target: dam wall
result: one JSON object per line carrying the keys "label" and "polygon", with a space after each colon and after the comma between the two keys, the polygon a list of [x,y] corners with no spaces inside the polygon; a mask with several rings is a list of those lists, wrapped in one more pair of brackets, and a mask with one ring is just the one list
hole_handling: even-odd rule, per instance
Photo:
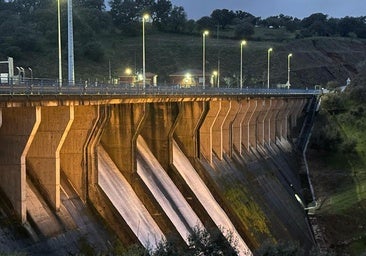
{"label": "dam wall", "polygon": [[106,100],[93,100],[38,101],[3,105],[1,109],[0,146],[0,189],[7,197],[21,223],[27,223],[27,190],[26,179],[30,179],[52,211],[58,212],[63,208],[61,179],[65,177],[83,203],[93,208],[125,244],[139,243],[144,246],[155,245],[163,239],[173,239],[183,244],[187,243],[188,237],[197,226],[209,230],[216,229],[225,234],[234,234],[237,239],[240,255],[251,255],[266,241],[295,240],[308,249],[314,246],[305,211],[297,198],[301,198],[302,189],[298,174],[301,160],[297,158],[295,143],[298,137],[306,107],[314,98],[310,95],[288,95],[284,96],[212,96],[180,97],[110,98]]}

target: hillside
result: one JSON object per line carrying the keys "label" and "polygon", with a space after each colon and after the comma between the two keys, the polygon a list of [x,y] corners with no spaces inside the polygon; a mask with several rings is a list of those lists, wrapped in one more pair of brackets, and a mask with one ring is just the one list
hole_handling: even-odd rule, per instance
{"label": "hillside", "polygon": [[[291,62],[291,84],[296,88],[312,87],[316,84],[326,86],[328,82],[336,81],[338,85],[343,85],[348,77],[352,78],[356,76],[366,57],[366,40],[340,38],[318,38],[299,39],[283,43],[264,41],[249,41],[244,49],[243,64],[244,86],[262,87],[266,83],[267,75],[267,49],[273,46],[274,50],[271,56],[271,85],[287,83],[287,54],[294,53]],[[169,83],[169,74],[191,68],[202,69],[202,38],[195,36],[154,32],[146,35],[146,71],[158,74],[158,80],[159,84]],[[110,62],[112,77],[119,78],[127,67],[140,72],[142,64],[142,46],[141,37],[105,36],[98,39],[105,52],[104,57],[97,61],[94,61],[79,55],[77,50],[75,57],[75,64],[76,80],[108,81],[109,67]],[[208,73],[217,70],[218,60],[220,61],[221,86],[234,87],[238,85],[240,70],[240,42],[236,40],[207,38],[206,47],[206,69]],[[43,54],[30,54],[19,61],[15,58],[15,66],[31,66],[35,77],[44,77],[53,78],[57,77],[58,67],[56,48],[51,48]],[[64,50],[63,73],[67,75],[67,67],[66,50]]]}
{"label": "hillside", "polygon": [[355,77],[349,88],[342,94],[330,94],[323,96],[323,104],[315,125],[308,156],[309,160],[311,176],[319,206],[315,213],[322,228],[327,246],[336,252],[336,255],[364,255],[366,248],[366,224],[364,216],[366,208],[366,153],[366,138],[365,133],[366,123],[364,98],[366,94],[366,80],[365,65]]}

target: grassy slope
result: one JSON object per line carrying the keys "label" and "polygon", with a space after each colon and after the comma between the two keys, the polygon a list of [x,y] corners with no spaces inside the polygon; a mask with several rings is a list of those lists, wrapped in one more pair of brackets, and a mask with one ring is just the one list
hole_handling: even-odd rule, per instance
{"label": "grassy slope", "polygon": [[330,117],[331,124],[339,128],[343,137],[354,140],[357,144],[354,153],[348,152],[321,152],[311,151],[310,160],[311,171],[316,195],[322,202],[322,206],[316,213],[324,229],[324,233],[330,246],[334,248],[338,254],[347,253],[351,255],[359,255],[366,250],[366,220],[364,217],[366,209],[366,138],[365,132],[366,124],[366,116],[363,114],[359,115],[351,114],[360,108],[364,108],[364,103],[356,103],[347,99],[345,111],[334,114]]}
{"label": "grassy slope", "polygon": [[[272,46],[275,50],[271,55],[271,84],[286,83],[287,79],[287,56],[291,51],[293,55],[291,62],[291,79],[293,87],[311,87],[316,84],[324,85],[329,81],[336,80],[342,85],[347,78],[355,75],[358,69],[358,64],[366,59],[366,45],[364,41],[354,39],[334,38],[314,38],[293,40],[293,35],[280,30],[257,29],[256,34],[252,37],[263,41],[249,41],[244,50],[243,62],[244,72],[244,86],[254,86],[261,87],[266,84],[267,75],[267,49]],[[169,74],[191,68],[202,69],[202,40],[201,36],[160,33],[147,28],[146,37],[146,71],[157,73],[160,84],[169,83]],[[75,42],[75,64],[76,80],[92,80],[107,81],[109,72],[109,61],[111,66],[112,77],[117,77],[123,74],[125,68],[129,67],[141,71],[142,61],[142,43],[141,36],[133,37],[127,37],[120,34],[103,34],[97,38],[103,47],[104,56],[100,62],[93,61],[81,54],[80,46]],[[233,77],[231,86],[237,86],[240,72],[240,40],[226,39],[218,39],[213,35],[206,39],[206,72],[210,73],[217,68],[218,59],[220,59],[221,78]],[[15,59],[15,65],[25,67],[32,66],[35,77],[57,77],[58,72],[57,51],[56,45],[48,45],[41,53],[28,55],[19,63]],[[63,43],[63,72],[65,78],[67,73],[67,54],[66,43]],[[286,41],[280,42],[279,37]]]}

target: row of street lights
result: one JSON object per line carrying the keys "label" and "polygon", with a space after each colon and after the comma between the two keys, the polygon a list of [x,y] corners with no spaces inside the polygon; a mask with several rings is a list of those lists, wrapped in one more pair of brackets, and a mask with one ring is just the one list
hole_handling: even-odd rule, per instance
{"label": "row of street lights", "polygon": [[[247,46],[247,41],[243,40],[242,40],[240,44],[240,87],[242,90],[243,86],[243,48],[246,44]],[[209,33],[209,31],[205,30],[202,35],[203,37],[203,88],[205,88],[205,64],[206,60],[205,55],[205,41],[206,37]],[[272,51],[273,53],[273,48],[269,48],[267,51],[267,57],[268,61],[267,66],[267,89],[269,89],[270,85],[270,58]],[[286,86],[290,87],[290,60],[293,55],[291,52],[289,55],[288,53],[288,79],[286,85]]]}
{"label": "row of street lights", "polygon": [[[147,14],[142,15],[142,41],[143,75],[142,73],[143,79],[143,88],[147,87],[146,86],[146,64],[145,66],[146,61],[145,32],[145,21],[149,20],[150,16]],[[58,49],[59,71],[59,81],[60,87],[62,84],[62,71],[61,36],[61,31],[60,8],[60,0],[57,0],[58,16]],[[202,65],[203,75],[203,90],[205,87],[205,80],[206,76],[205,72],[206,54],[206,38],[209,34],[209,30],[205,30],[202,35],[203,39],[203,55]],[[244,87],[243,86],[243,48],[247,43],[244,39],[240,44],[240,88]],[[274,48],[269,48],[267,52],[268,59],[267,82],[267,87],[269,90],[270,80],[270,55]],[[287,86],[290,87],[290,60],[292,55],[291,52],[288,56],[288,77]],[[72,0],[68,1],[68,5],[72,5]],[[72,72],[68,71],[74,77],[72,66]],[[73,77],[68,80],[75,80]],[[73,55],[71,61],[73,62]],[[73,54],[73,48],[71,53]]]}
{"label": "row of street lights", "polygon": [[[142,73],[143,79],[143,88],[147,87],[146,86],[146,57],[145,34],[145,21],[148,21],[150,17],[147,13],[142,16],[142,41],[143,75]],[[58,14],[58,48],[59,70],[59,79],[60,87],[62,84],[62,74],[61,41],[60,6],[60,0],[57,0]],[[202,65],[203,75],[202,79],[203,85],[203,89],[205,89],[205,80],[206,76],[205,72],[206,54],[206,38],[209,34],[209,30],[205,30],[202,35],[203,53]],[[243,86],[243,48],[247,43],[244,39],[240,44],[240,88],[244,87]],[[274,48],[269,48],[267,52],[268,59],[267,82],[267,87],[269,90],[270,82],[270,55]],[[291,52],[288,56],[288,77],[287,86],[290,87],[290,60],[292,55]],[[72,3],[70,0],[69,4],[72,5]]]}
{"label": "row of street lights", "polygon": [[[143,79],[143,88],[147,87],[146,86],[146,57],[145,34],[145,21],[148,21],[150,17],[147,13],[142,16],[142,41],[143,75],[142,73]],[[203,89],[205,89],[205,80],[206,76],[205,72],[206,54],[206,38],[209,34],[209,30],[205,30],[202,34],[202,39],[203,49],[202,56],[203,54],[202,65],[203,76],[202,79],[203,85]],[[62,85],[62,76],[61,53],[61,43],[60,20],[60,0],[58,0],[58,28],[59,60],[59,81]],[[240,44],[240,88],[244,87],[243,86],[243,47],[248,43],[243,39]],[[267,74],[267,87],[269,90],[270,80],[270,60],[271,52],[273,52],[273,48],[269,48],[267,52],[268,61]],[[288,56],[288,77],[287,86],[290,86],[290,60],[292,56],[291,52]]]}

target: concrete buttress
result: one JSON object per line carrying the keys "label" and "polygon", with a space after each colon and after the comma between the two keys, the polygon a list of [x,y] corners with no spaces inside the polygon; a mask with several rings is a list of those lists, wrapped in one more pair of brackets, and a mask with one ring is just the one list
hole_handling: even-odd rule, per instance
{"label": "concrete buttress", "polygon": [[[128,225],[115,208],[106,194],[101,188],[98,183],[98,147],[101,142],[101,137],[104,136],[105,127],[111,124],[111,113],[113,110],[110,105],[102,105],[97,107],[98,113],[95,124],[92,129],[90,136],[88,136],[87,142],[84,148],[85,154],[85,167],[87,171],[87,200],[92,203],[97,212],[106,220],[110,227],[125,244],[132,244],[137,242],[138,240]],[[111,132],[111,127],[109,127],[109,132]],[[118,126],[113,129],[119,129]]]}
{"label": "concrete buttress", "polygon": [[259,145],[264,145],[265,141],[265,134],[269,132],[269,127],[268,123],[265,122],[271,110],[272,104],[272,100],[270,99],[265,99],[264,104],[261,110],[258,114],[257,119],[257,141]]}
{"label": "concrete buttress", "polygon": [[232,155],[233,145],[233,133],[234,135],[233,127],[233,123],[237,116],[239,112],[241,104],[240,105],[239,101],[232,100],[231,102],[230,100],[231,107],[227,117],[224,122],[222,127],[223,141],[223,151],[229,155],[230,156]]}
{"label": "concrete buttress", "polygon": [[257,144],[259,136],[258,135],[258,126],[259,128],[258,121],[258,117],[261,115],[262,111],[267,111],[266,102],[266,100],[264,99],[255,99],[257,102],[257,106],[250,120],[249,125],[249,145],[254,148],[257,148]]}
{"label": "concrete buttress", "polygon": [[289,124],[288,121],[291,109],[292,109],[294,104],[294,100],[289,100],[287,99],[286,98],[284,107],[280,110],[277,116],[276,135],[276,136],[279,140],[288,139],[288,128]]}
{"label": "concrete buttress", "polygon": [[264,120],[264,143],[270,144],[271,142],[275,142],[275,139],[270,135],[276,133],[274,132],[276,128],[275,125],[275,119],[278,112],[278,106],[279,108],[280,100],[278,99],[271,99],[271,106]]}
{"label": "concrete buttress", "polygon": [[243,125],[244,119],[248,110],[250,106],[250,104],[248,100],[243,100],[239,101],[239,107],[238,112],[232,124],[232,141],[233,149],[238,150],[240,155],[242,153],[242,149],[243,137],[242,139],[243,131]]}
{"label": "concrete buttress", "polygon": [[29,166],[29,173],[34,182],[53,208],[57,210],[60,208],[60,151],[64,142],[68,132],[74,119],[74,106],[60,106],[58,107],[41,107],[41,122],[30,148],[27,157],[27,163]]}
{"label": "concrete buttress", "polygon": [[[250,137],[253,132],[255,133],[255,130],[251,130],[250,125],[252,118],[258,106],[258,101],[255,99],[251,99],[247,101],[249,105],[249,107],[246,112],[242,125],[242,145],[244,145],[244,150],[245,148],[248,153],[250,149]],[[255,134],[253,135],[256,136]]]}
{"label": "concrete buttress", "polygon": [[136,172],[136,139],[141,129],[141,125],[145,117],[145,104],[120,104],[118,105],[113,105],[109,106],[110,110],[110,117],[107,121],[103,134],[101,138],[101,143],[106,151],[118,168],[124,175],[126,179],[130,182],[134,173]]}
{"label": "concrete buttress", "polygon": [[146,119],[141,130],[141,134],[145,140],[150,149],[161,165],[165,169],[163,170],[168,170],[172,161],[172,146],[170,138],[175,127],[174,128],[179,111],[178,105],[175,103],[151,103],[147,112]]}
{"label": "concrete buttress", "polygon": [[218,158],[221,160],[223,159],[223,144],[224,140],[223,129],[225,122],[230,112],[231,108],[231,101],[220,101],[221,107],[221,109],[213,125],[212,130],[212,146],[213,152],[215,152]]}
{"label": "concrete buttress", "polygon": [[88,138],[90,137],[93,129],[98,119],[98,106],[74,106],[74,119],[60,152],[61,166],[61,170],[72,184],[78,194],[83,201],[86,201],[87,197],[87,181],[86,179],[87,175],[85,165],[84,153]]}
{"label": "concrete buttress", "polygon": [[205,118],[201,126],[199,131],[200,135],[200,152],[204,158],[206,158],[209,163],[212,163],[212,159],[213,139],[213,126],[220,112],[221,108],[221,102],[217,101],[212,101],[208,103],[209,105],[208,113],[207,113]]}
{"label": "concrete buttress", "polygon": [[0,186],[3,191],[8,197],[15,211],[19,216],[22,223],[26,222],[26,157],[30,146],[33,140],[41,121],[41,107],[16,107],[14,108],[7,108],[2,110],[2,126],[0,130]]}
{"label": "concrete buttress", "polygon": [[187,157],[198,157],[198,151],[199,153],[198,146],[199,146],[198,139],[198,132],[199,126],[203,119],[204,115],[204,103],[200,102],[196,102],[182,102],[180,105],[180,110],[179,110],[181,117],[175,129],[174,133],[177,140],[182,149],[185,153]]}

